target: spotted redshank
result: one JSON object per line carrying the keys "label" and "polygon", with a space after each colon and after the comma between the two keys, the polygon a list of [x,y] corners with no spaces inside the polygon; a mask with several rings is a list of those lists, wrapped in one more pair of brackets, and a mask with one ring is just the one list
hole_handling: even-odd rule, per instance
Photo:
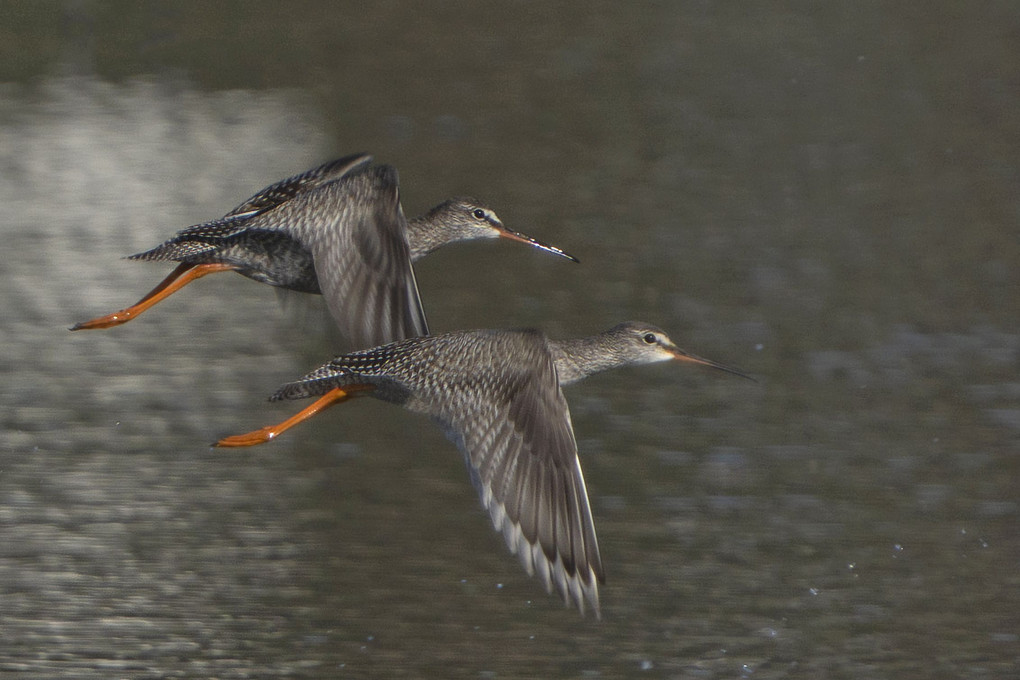
{"label": "spotted redshank", "polygon": [[317,401],[283,423],[221,440],[215,444],[223,447],[260,445],[333,404],[355,396],[369,395],[430,416],[465,455],[471,477],[496,529],[502,532],[511,551],[518,555],[529,576],[537,573],[549,593],[555,587],[568,605],[573,601],[583,613],[587,604],[599,615],[598,583],[604,582],[604,573],[569,412],[561,387],[613,367],[673,360],[706,365],[749,378],[740,371],[679,349],[662,330],[644,323],[628,322],[588,338],[558,341],[531,330],[479,330],[414,338],[340,356],[295,382],[287,384],[274,394],[272,400],[293,399],[322,395]]}
{"label": "spotted redshank", "polygon": [[133,255],[129,259],[181,262],[178,267],[140,301],[126,309],[75,325],[72,330],[108,328],[129,321],[194,280],[215,272],[235,271],[254,280],[297,291],[323,294],[342,334],[353,347],[368,347],[428,333],[411,263],[440,247],[458,241],[500,237],[521,242],[577,262],[570,254],[507,228],[490,208],[471,198],[448,199],[421,217],[407,221],[400,206],[397,171],[388,165],[370,166],[371,156],[359,154],[342,158],[267,187],[218,220],[189,227],[153,249]]}

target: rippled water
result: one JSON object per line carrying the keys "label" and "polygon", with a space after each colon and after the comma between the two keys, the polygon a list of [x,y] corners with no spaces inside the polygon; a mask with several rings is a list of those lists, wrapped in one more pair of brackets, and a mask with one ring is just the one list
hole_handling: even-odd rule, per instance
{"label": "rippled water", "polygon": [[[182,10],[115,2],[98,7],[69,3],[7,12],[0,104],[2,365],[0,463],[0,669],[19,677],[783,677],[1008,678],[1018,674],[1018,444],[1020,440],[1020,240],[1017,10],[1007,2],[968,12],[944,2],[916,11],[892,4],[810,8],[772,4],[740,11],[702,3],[623,5],[445,5],[416,16],[399,2],[330,13],[318,5],[254,5],[243,17],[205,4]],[[222,214],[259,187],[333,156],[361,150],[400,167],[405,208],[415,214],[452,193],[475,194],[492,203],[506,223],[578,254],[581,267],[498,242],[456,246],[421,263],[418,279],[433,329],[539,325],[558,337],[586,334],[631,317],[655,322],[690,350],[751,371],[758,385],[723,374],[659,365],[601,375],[567,390],[608,574],[602,622],[581,619],[525,576],[487,523],[456,450],[425,420],[368,399],[343,406],[259,449],[221,452],[207,443],[284,417],[294,405],[266,404],[265,395],[329,357],[331,342],[319,303],[226,275],[200,280],[128,326],[72,335],[67,325],[132,303],[168,270],[118,258],[152,246],[177,229]]]}

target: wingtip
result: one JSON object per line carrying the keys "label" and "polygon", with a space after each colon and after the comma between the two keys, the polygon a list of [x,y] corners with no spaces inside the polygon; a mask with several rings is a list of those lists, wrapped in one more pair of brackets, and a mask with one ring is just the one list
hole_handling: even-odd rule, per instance
{"label": "wingtip", "polygon": [[506,544],[512,554],[517,556],[528,577],[536,577],[548,594],[559,593],[567,608],[576,607],[584,617],[590,607],[597,620],[601,620],[598,584],[606,582],[600,560],[596,554],[593,562],[567,567],[562,554],[556,553],[553,557],[547,556],[540,543],[528,540],[518,523],[512,520],[501,503],[495,501],[490,488],[483,486],[479,489],[483,505],[488,508],[494,529],[503,535]]}

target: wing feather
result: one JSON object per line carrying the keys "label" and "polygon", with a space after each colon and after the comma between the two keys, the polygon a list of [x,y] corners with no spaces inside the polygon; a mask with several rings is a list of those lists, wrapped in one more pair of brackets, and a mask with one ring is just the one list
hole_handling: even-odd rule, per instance
{"label": "wing feather", "polygon": [[352,178],[357,181],[341,181],[319,190],[341,191],[345,195],[333,217],[335,223],[330,230],[317,230],[328,235],[313,243],[312,250],[320,285],[332,315],[349,342],[359,348],[373,347],[397,340],[427,334],[427,327],[410,259],[406,221],[400,206],[396,172],[391,166],[379,166]]}
{"label": "wing feather", "polygon": [[476,331],[406,340],[386,346],[342,356],[281,389],[274,398],[294,398],[317,395],[349,382],[376,382],[375,396],[404,404],[407,408],[433,417],[464,454],[472,480],[496,530],[502,533],[510,551],[518,556],[527,574],[536,574],[548,591],[557,590],[567,604],[575,603],[583,612],[588,605],[599,614],[598,583],[604,581],[604,572],[566,400],[562,394],[548,341],[538,333]]}
{"label": "wing feather", "polygon": [[[132,255],[127,259],[173,261],[193,261],[202,255],[214,253],[230,239],[244,233],[253,226],[252,218],[278,207],[296,197],[342,178],[366,166],[373,158],[369,155],[360,153],[334,160],[297,175],[285,179],[264,188],[229,212],[221,218],[185,228],[163,243],[147,251]],[[278,232],[274,234],[267,234],[267,238],[284,238],[285,229],[279,230],[270,225],[259,225],[265,230]]]}
{"label": "wing feather", "polygon": [[530,355],[523,356],[516,351],[504,361],[495,360],[500,377],[498,389],[464,387],[470,394],[451,402],[467,401],[471,406],[439,414],[439,420],[464,451],[483,504],[489,511],[494,527],[502,532],[510,550],[519,556],[528,574],[536,573],[550,593],[554,586],[568,604],[573,602],[583,611],[587,605],[599,614],[598,583],[604,581],[603,568],[566,401],[560,388],[551,356],[543,342],[540,348],[530,347]]}
{"label": "wing feather", "polygon": [[285,179],[266,187],[227,213],[226,217],[251,217],[276,207],[300,194],[317,188],[327,183],[338,180],[352,172],[366,166],[372,159],[371,155],[358,153],[328,162],[297,175]]}

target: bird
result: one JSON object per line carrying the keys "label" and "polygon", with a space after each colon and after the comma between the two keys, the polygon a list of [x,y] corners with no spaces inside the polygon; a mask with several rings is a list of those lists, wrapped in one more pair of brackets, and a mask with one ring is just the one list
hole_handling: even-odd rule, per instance
{"label": "bird", "polygon": [[621,366],[675,360],[708,366],[754,380],[742,371],[679,349],[663,330],[643,322],[626,322],[596,335],[572,340],[553,340],[535,329],[464,331],[412,338],[339,356],[274,393],[271,401],[321,396],[316,402],[280,424],[221,439],[212,446],[235,447],[265,443],[331,405],[354,397],[371,396],[432,418],[463,454],[473,483],[494,525],[530,576],[537,574],[549,594],[556,588],[567,606],[575,604],[583,615],[587,604],[600,619],[598,585],[606,581],[569,410],[562,388],[596,373]]}
{"label": "bird", "polygon": [[523,243],[575,262],[577,257],[506,227],[493,210],[476,199],[463,197],[446,200],[421,216],[407,221],[400,204],[397,170],[389,165],[371,165],[372,155],[354,153],[268,186],[219,219],[188,227],[160,245],[127,258],[134,260],[180,262],[176,269],[136,304],[119,311],[74,325],[71,330],[103,329],[126,323],[194,280],[215,272],[234,271],[259,282],[302,292],[323,294],[341,334],[353,348],[369,347],[429,333],[411,264],[444,245],[459,241],[500,237]]}

